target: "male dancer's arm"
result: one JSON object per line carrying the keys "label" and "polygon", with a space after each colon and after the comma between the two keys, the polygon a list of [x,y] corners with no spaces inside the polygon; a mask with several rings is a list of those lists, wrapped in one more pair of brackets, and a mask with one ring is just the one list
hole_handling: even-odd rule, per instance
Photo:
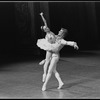
{"label": "male dancer's arm", "polygon": [[62,42],[62,44],[71,46],[75,47],[73,48],[78,50],[79,48],[76,42],[72,41],[67,41],[63,39],[61,42]]}

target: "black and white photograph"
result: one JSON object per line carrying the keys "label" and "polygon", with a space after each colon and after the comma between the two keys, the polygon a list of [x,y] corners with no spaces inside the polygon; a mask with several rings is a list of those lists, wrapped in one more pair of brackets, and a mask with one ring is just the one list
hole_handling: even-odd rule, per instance
{"label": "black and white photograph", "polygon": [[98,1],[0,1],[0,99],[96,99],[100,98],[100,2]]}

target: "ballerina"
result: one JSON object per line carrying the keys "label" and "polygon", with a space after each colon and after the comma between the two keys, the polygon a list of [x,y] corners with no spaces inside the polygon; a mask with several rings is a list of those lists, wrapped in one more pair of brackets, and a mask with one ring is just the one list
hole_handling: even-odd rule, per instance
{"label": "ballerina", "polygon": [[[49,49],[52,49],[50,48],[49,48],[48,43],[52,43],[50,44],[55,43],[56,38],[55,40],[55,34],[52,32],[50,30],[47,25],[47,23],[43,15],[43,12],[40,13],[40,14],[44,23],[44,26],[41,26],[41,29],[45,31],[43,32],[46,32],[46,34],[45,38],[41,39],[38,39],[37,44],[37,46],[44,50],[46,50],[46,56],[44,67],[44,69],[42,81],[44,82],[46,77],[46,73],[48,65],[49,64],[52,53],[51,51],[50,53]],[[44,61],[42,61],[38,64],[41,65],[44,63]],[[47,50],[47,49],[48,49],[48,50]]]}

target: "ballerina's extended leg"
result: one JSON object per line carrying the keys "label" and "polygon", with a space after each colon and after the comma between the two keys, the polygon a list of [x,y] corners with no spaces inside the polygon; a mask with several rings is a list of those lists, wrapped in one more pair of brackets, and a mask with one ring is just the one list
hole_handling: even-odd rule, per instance
{"label": "ballerina's extended leg", "polygon": [[46,57],[45,62],[43,67],[44,71],[42,80],[44,83],[46,78],[47,74],[46,76],[47,72],[47,69],[49,65],[51,58],[51,54],[52,56],[51,52],[46,51],[48,52],[46,52]]}

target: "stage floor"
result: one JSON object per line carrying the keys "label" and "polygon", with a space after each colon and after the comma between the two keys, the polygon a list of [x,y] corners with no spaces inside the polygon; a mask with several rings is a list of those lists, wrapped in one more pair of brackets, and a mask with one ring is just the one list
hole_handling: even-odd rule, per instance
{"label": "stage floor", "polygon": [[9,63],[1,64],[0,67],[0,98],[13,98],[17,99],[22,98],[29,99],[33,98],[34,99],[44,99],[42,98],[51,99],[62,99],[71,98],[69,99],[76,98],[100,98],[100,52],[91,52],[90,51],[72,56],[61,57],[60,61],[59,61],[57,69],[60,74],[62,79],[64,83],[64,86],[59,90],[57,89],[58,85],[56,78],[55,79],[54,74],[51,78],[47,86],[47,90],[43,92],[42,90],[41,92],[42,84],[43,84],[42,81],[43,67],[38,65],[38,63],[43,59],[33,60],[25,60]]}

